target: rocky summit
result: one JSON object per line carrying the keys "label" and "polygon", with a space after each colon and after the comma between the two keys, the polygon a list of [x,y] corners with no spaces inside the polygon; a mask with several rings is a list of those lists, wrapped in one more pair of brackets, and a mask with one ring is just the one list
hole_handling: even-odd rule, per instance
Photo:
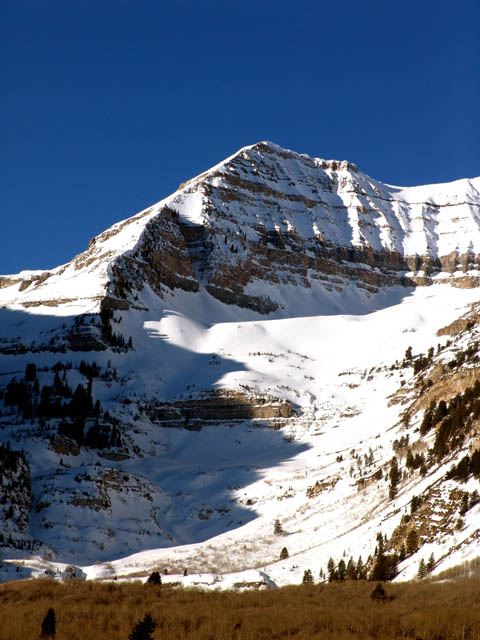
{"label": "rocky summit", "polygon": [[350,557],[350,578],[405,579],[442,570],[476,558],[480,531],[480,359],[479,354],[480,178],[418,187],[388,186],[362,173],[350,162],[310,158],[265,141],[242,149],[199,176],[184,182],[175,193],[93,238],[85,251],[66,264],[53,269],[0,276],[0,575],[2,579],[39,574],[147,577],[152,569],[166,571],[165,580],[216,587],[278,585],[299,581],[307,569],[316,580],[344,579]]}

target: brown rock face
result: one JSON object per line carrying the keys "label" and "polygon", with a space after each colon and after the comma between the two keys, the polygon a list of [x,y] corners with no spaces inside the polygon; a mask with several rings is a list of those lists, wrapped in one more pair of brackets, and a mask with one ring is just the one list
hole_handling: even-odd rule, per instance
{"label": "brown rock face", "polygon": [[168,207],[164,207],[159,214],[148,222],[142,235],[141,243],[131,255],[121,255],[112,266],[113,282],[113,299],[128,300],[132,301],[135,292],[141,291],[144,286],[148,284],[156,294],[162,297],[165,288],[172,290],[176,288],[195,292],[199,290],[199,284],[194,273],[191,259],[181,227],[178,214]]}
{"label": "brown rock face", "polygon": [[246,292],[247,285],[263,282],[269,285],[291,285],[309,288],[318,281],[328,290],[342,290],[345,279],[356,281],[358,286],[374,294],[380,287],[393,285],[414,286],[414,280],[403,275],[409,267],[406,260],[397,252],[390,251],[377,252],[369,248],[336,246],[315,238],[305,239],[294,232],[268,231],[260,224],[255,230],[255,240],[248,240],[241,235],[242,254],[238,256],[237,239],[228,238],[211,227],[183,223],[172,209],[165,207],[147,226],[140,245],[132,255],[118,258],[112,266],[113,282],[112,295],[105,298],[102,305],[117,309],[135,305],[135,295],[146,283],[162,298],[166,289],[173,290],[177,288],[193,292],[200,290],[199,275],[207,292],[222,302],[253,310],[266,315],[278,309],[278,303],[265,295],[254,295]]}
{"label": "brown rock face", "polygon": [[253,310],[266,315],[278,309],[278,303],[265,295],[253,295],[246,291],[248,285],[263,282],[269,285],[291,285],[308,288],[319,282],[328,290],[342,290],[345,280],[352,280],[372,294],[382,287],[396,285],[415,286],[414,279],[404,276],[409,267],[406,260],[397,252],[389,251],[378,252],[369,248],[337,246],[324,242],[319,238],[304,239],[294,232],[268,231],[262,225],[256,228],[257,239],[252,241],[242,237],[242,256],[238,255],[235,245],[229,239],[219,240],[221,235],[212,228],[181,223],[179,217],[170,208],[166,208],[148,224],[140,248],[131,256],[118,259],[112,269],[114,280],[113,297],[107,305],[121,308],[113,300],[130,300],[134,307],[134,294],[147,283],[161,298],[166,288],[173,290],[177,288],[194,292],[201,288],[196,273],[202,277],[206,291],[222,302]]}

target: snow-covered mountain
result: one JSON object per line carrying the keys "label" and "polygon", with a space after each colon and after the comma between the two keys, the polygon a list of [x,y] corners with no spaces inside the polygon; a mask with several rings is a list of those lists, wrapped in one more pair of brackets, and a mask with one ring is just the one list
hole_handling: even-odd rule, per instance
{"label": "snow-covered mountain", "polygon": [[[103,232],[69,263],[48,271],[28,271],[0,277],[0,439],[4,443],[0,482],[3,557],[40,570],[66,562],[81,566],[87,575],[144,575],[156,567],[169,568],[177,580],[218,584],[298,582],[307,567],[318,577],[328,560],[371,555],[370,571],[378,559],[378,532],[400,578],[414,576],[421,558],[435,557],[435,572],[475,554],[480,530],[478,451],[480,447],[477,407],[480,237],[480,177],[431,186],[403,188],[385,185],[361,173],[352,163],[314,159],[263,141],[242,150],[189,182],[159,203]],[[14,565],[5,562],[1,569],[6,576]],[[284,545],[290,558],[278,560]]]}

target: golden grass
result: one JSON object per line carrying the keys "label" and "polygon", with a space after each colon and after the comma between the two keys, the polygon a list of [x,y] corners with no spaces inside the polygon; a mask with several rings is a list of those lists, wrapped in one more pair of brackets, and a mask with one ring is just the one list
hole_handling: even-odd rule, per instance
{"label": "golden grass", "polygon": [[0,585],[0,640],[31,640],[39,638],[42,620],[50,607],[54,608],[57,620],[57,640],[126,640],[135,622],[141,620],[148,611],[159,625],[154,634],[155,640],[270,640],[294,638],[299,639],[343,640],[372,639],[386,640],[410,638],[414,640],[480,640],[480,579],[474,578],[445,583],[420,582],[384,585],[390,600],[385,603],[374,603],[370,597],[375,584],[368,582],[349,582],[324,585],[304,585],[250,592],[211,592],[134,583],[126,584],[73,581],[62,585],[48,578]]}

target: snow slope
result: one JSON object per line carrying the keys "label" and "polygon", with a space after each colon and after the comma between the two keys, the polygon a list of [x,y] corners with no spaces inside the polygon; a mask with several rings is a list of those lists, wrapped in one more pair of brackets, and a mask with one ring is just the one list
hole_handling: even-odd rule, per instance
{"label": "snow slope", "polygon": [[[282,396],[296,405],[299,415],[280,431],[269,431],[252,421],[203,428],[200,432],[160,428],[146,420],[138,422],[133,438],[142,456],[106,465],[123,476],[122,493],[111,491],[109,509],[98,512],[87,506],[68,507],[73,477],[83,473],[82,492],[90,491],[86,478],[101,458],[85,450],[76,456],[62,455],[63,467],[58,467],[58,457],[35,441],[22,443],[32,456],[33,486],[38,500],[44,500],[38,489],[46,478],[50,500],[55,497],[43,523],[32,521],[39,535],[66,561],[80,565],[87,576],[112,575],[145,575],[154,568],[165,567],[180,575],[188,567],[189,579],[175,575],[175,580],[206,582],[194,575],[212,573],[211,582],[217,586],[243,581],[242,571],[255,566],[274,584],[298,582],[308,566],[317,576],[330,557],[370,555],[378,529],[389,536],[414,495],[420,493],[419,480],[408,480],[395,502],[388,501],[388,482],[358,492],[356,482],[365,472],[352,457],[352,451],[361,458],[372,451],[374,459],[368,471],[383,467],[392,456],[392,442],[403,434],[397,405],[388,406],[388,399],[412,373],[389,370],[410,345],[415,353],[429,349],[435,330],[455,319],[477,298],[476,290],[451,290],[447,298],[441,286],[419,289],[400,304],[361,316],[336,315],[277,320],[201,324],[181,313],[165,313],[161,319],[143,322],[144,342],[135,337],[137,346],[126,373],[119,398],[111,399],[108,406],[126,421],[132,418],[121,404],[121,397],[149,398],[155,389],[178,398],[202,387],[201,380],[221,389],[249,388],[253,394]],[[479,525],[478,507],[468,514],[467,529],[434,546],[436,556],[467,538]],[[329,487],[313,498],[306,497],[307,489],[319,481]],[[402,572],[407,578],[415,572],[419,557],[411,557]],[[115,560],[130,550],[159,546],[165,547]],[[109,563],[86,566],[80,560],[105,557]],[[273,522],[279,518],[286,535],[273,536]],[[289,561],[277,561],[280,549],[286,545],[290,554]],[[140,501],[135,482],[153,498]],[[427,486],[433,482],[434,471],[420,482]],[[477,554],[475,546],[470,546],[466,558]],[[41,571],[51,563],[43,560]]]}

